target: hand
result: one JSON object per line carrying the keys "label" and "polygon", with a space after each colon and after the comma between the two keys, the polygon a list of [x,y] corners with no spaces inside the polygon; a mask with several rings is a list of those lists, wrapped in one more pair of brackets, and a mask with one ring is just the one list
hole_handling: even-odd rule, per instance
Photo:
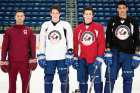
{"label": "hand", "polygon": [[66,54],[65,64],[68,66],[70,66],[72,64],[73,60],[73,50],[71,49],[69,49]]}
{"label": "hand", "polygon": [[39,65],[41,68],[45,68],[47,65],[46,58],[45,54],[39,54],[38,57],[38,61]]}
{"label": "hand", "polygon": [[37,59],[30,59],[29,62],[29,66],[30,70],[35,70],[37,67]]}
{"label": "hand", "polygon": [[139,66],[140,60],[140,55],[136,54],[134,56],[133,54],[132,61],[131,65],[133,69],[135,69]]}
{"label": "hand", "polygon": [[74,69],[79,69],[78,57],[74,57],[72,66],[73,66]]}
{"label": "hand", "polygon": [[105,53],[104,60],[105,58],[105,64],[108,65],[112,65],[112,52],[109,50],[108,49]]}
{"label": "hand", "polygon": [[1,70],[5,73],[9,72],[9,66],[8,62],[4,61],[2,61],[0,62],[1,68]]}

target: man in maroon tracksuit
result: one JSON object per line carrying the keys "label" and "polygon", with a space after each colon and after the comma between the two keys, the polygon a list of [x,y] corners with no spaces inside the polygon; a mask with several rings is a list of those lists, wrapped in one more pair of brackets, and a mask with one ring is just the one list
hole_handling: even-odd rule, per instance
{"label": "man in maroon tracksuit", "polygon": [[[22,83],[22,93],[29,93],[29,88],[30,72],[31,70],[35,70],[36,66],[37,68],[36,57],[36,38],[31,29],[28,27],[24,25],[25,16],[23,11],[22,10],[18,10],[15,15],[16,23],[16,24],[7,29],[5,32],[3,39],[2,47],[1,60],[0,65],[1,63],[1,70],[4,72],[8,72],[9,76],[9,92],[7,93],[16,93],[16,86],[17,74],[19,73],[21,77]],[[6,61],[7,53],[8,55],[8,61]]]}

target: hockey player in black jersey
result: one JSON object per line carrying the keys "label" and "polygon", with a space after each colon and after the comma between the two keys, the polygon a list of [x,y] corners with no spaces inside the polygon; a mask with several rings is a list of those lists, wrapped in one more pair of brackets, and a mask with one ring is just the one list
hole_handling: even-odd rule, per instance
{"label": "hockey player in black jersey", "polygon": [[118,5],[117,6],[117,10],[118,14],[114,17],[110,19],[110,20],[108,23],[106,33],[106,42],[107,44],[105,58],[107,66],[106,73],[105,78],[106,76],[106,81],[105,86],[104,93],[112,93],[114,87],[115,81],[117,78],[118,73],[120,69],[122,69],[123,85],[123,93],[131,93],[132,88],[132,84],[134,75],[134,69],[138,67],[140,60],[140,55],[138,54],[139,46],[139,30],[138,25],[135,19],[134,18],[127,15],[128,7],[125,1],[119,1]]}

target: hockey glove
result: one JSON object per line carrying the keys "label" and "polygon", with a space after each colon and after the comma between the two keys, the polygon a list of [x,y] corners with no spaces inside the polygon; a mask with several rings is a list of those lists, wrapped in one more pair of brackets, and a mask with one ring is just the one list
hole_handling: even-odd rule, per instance
{"label": "hockey glove", "polygon": [[72,64],[73,58],[73,50],[72,49],[68,49],[67,53],[66,54],[65,64],[68,66],[70,66]]}
{"label": "hockey glove", "polygon": [[94,66],[100,67],[101,65],[104,61],[103,57],[102,56],[98,56],[96,59],[95,64],[94,62]]}
{"label": "hockey glove", "polygon": [[72,66],[73,66],[74,69],[79,69],[78,57],[74,57]]}
{"label": "hockey glove", "polygon": [[9,68],[10,70],[8,62],[3,62],[2,60],[1,65],[1,70],[5,73],[9,72]]}
{"label": "hockey glove", "polygon": [[105,53],[104,60],[105,58],[105,64],[108,65],[112,65],[112,52],[109,50],[108,49]]}
{"label": "hockey glove", "polygon": [[131,65],[133,69],[137,68],[139,66],[140,60],[140,55],[136,54],[134,56],[133,54],[132,60],[132,64]]}
{"label": "hockey glove", "polygon": [[45,68],[47,65],[46,58],[45,54],[39,54],[38,56],[37,54],[38,60],[38,62],[41,68]]}
{"label": "hockey glove", "polygon": [[36,59],[33,59],[29,60],[29,66],[30,70],[35,70],[37,67],[37,60]]}

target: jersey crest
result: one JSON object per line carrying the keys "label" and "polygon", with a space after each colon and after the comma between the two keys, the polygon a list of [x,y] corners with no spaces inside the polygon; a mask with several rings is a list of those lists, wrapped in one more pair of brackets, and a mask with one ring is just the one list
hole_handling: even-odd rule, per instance
{"label": "jersey crest", "polygon": [[81,37],[81,41],[83,45],[88,46],[92,44],[95,40],[95,38],[94,34],[90,31],[86,31],[82,33]]}
{"label": "jersey crest", "polygon": [[27,30],[25,28],[23,31],[24,36],[25,35],[27,35]]}
{"label": "jersey crest", "polygon": [[118,39],[123,40],[129,39],[127,38],[129,37],[131,33],[129,27],[124,25],[121,25],[117,27],[115,31],[115,35]]}
{"label": "jersey crest", "polygon": [[56,30],[51,31],[48,35],[48,41],[49,39],[51,43],[54,44],[58,43],[61,39],[62,38],[60,32]]}

